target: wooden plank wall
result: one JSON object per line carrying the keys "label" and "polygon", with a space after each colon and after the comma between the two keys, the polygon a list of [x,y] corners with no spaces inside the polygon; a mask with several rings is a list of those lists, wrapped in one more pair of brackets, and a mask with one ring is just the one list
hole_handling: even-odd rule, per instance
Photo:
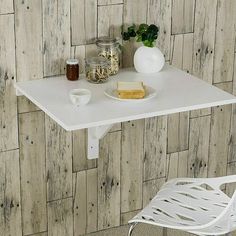
{"label": "wooden plank wall", "polygon": [[[0,0],[0,187],[0,236],[18,236],[35,235],[48,236],[111,235],[125,235],[127,230],[126,222],[148,203],[166,180],[177,177],[207,177],[236,174],[236,105],[231,105],[155,118],[117,124],[100,143],[100,158],[96,161],[86,160],[87,129],[70,133],[65,131],[25,98],[16,98],[13,86],[14,81],[32,80],[65,73],[65,59],[71,57],[80,59],[81,72],[84,72],[84,58],[96,54],[95,39],[99,36],[109,35],[119,38],[122,24],[143,23],[155,23],[160,26],[160,33],[157,45],[163,52],[168,63],[197,76],[209,83],[236,95],[236,63],[235,56],[236,0],[74,0]],[[123,46],[122,61],[124,67],[132,66],[133,55],[139,44],[127,41]],[[153,235],[188,235],[180,232],[158,228]],[[233,193],[235,185],[227,187],[227,192]],[[143,230],[137,230],[135,235],[143,235]]]}

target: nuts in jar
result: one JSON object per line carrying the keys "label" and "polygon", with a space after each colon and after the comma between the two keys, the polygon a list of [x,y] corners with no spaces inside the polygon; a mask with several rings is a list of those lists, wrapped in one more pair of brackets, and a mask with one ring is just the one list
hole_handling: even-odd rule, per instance
{"label": "nuts in jar", "polygon": [[66,75],[68,80],[73,81],[78,80],[79,76],[79,63],[77,59],[68,59],[66,62],[67,66],[66,67]]}
{"label": "nuts in jar", "polygon": [[114,75],[118,73],[119,69],[120,59],[119,61],[119,56],[120,52],[119,45],[120,45],[117,39],[106,37],[102,37],[97,40],[96,44],[98,48],[98,55],[107,59],[110,61],[109,73],[110,75]]}
{"label": "nuts in jar", "polygon": [[86,60],[86,78],[89,82],[99,84],[99,83],[103,83],[107,81],[109,77],[109,67],[110,65],[108,60],[104,58],[100,57],[91,57]]}

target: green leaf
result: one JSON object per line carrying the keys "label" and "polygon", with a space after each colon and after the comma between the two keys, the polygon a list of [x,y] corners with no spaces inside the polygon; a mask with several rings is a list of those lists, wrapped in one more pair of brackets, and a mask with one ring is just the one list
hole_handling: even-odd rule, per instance
{"label": "green leaf", "polygon": [[130,38],[130,36],[128,32],[124,32],[122,35],[122,37],[124,41],[128,41]]}
{"label": "green leaf", "polygon": [[146,40],[144,41],[143,42],[144,46],[150,47],[150,41]]}
{"label": "green leaf", "polygon": [[159,29],[156,25],[152,24],[148,27],[147,31],[148,30],[150,32],[154,32],[152,33],[157,34],[159,31]]}
{"label": "green leaf", "polygon": [[143,42],[144,46],[151,47],[151,48],[155,46],[154,43],[155,41],[146,40]]}
{"label": "green leaf", "polygon": [[141,34],[147,31],[148,27],[148,25],[146,24],[141,24],[138,29],[137,32],[137,34]]}
{"label": "green leaf", "polygon": [[137,26],[133,25],[129,27],[128,28],[128,33],[130,37],[136,37],[136,27]]}
{"label": "green leaf", "polygon": [[142,35],[138,35],[137,38],[136,42],[137,41],[138,42],[142,42]]}
{"label": "green leaf", "polygon": [[135,31],[131,31],[130,33],[129,31],[129,36],[132,37],[136,37],[136,32]]}
{"label": "green leaf", "polygon": [[148,39],[147,33],[144,33],[140,36],[142,37],[142,41],[144,41]]}
{"label": "green leaf", "polygon": [[137,26],[133,25],[129,27],[128,26],[128,31],[129,33],[135,31],[136,27]]}
{"label": "green leaf", "polygon": [[[143,42],[144,45],[148,47],[154,47],[155,45],[155,43],[158,37],[159,28],[155,25],[153,24],[149,25],[145,24],[141,24],[137,27],[134,23],[133,25],[129,26],[127,30],[127,31],[122,33],[122,37],[124,41],[130,40],[132,38],[136,38],[136,41],[139,42]],[[123,25],[122,30],[124,27]]]}

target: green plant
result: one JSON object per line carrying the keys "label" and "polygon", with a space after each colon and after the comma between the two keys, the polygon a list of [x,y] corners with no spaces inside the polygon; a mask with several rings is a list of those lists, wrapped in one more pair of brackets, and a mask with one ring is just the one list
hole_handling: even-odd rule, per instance
{"label": "green plant", "polygon": [[155,45],[155,43],[158,37],[159,29],[156,25],[153,24],[149,25],[145,24],[141,24],[138,26],[134,24],[133,25],[128,27],[127,31],[123,32],[122,33],[122,37],[124,41],[127,41],[131,39],[131,38],[135,38],[137,42],[141,42],[145,45],[144,46],[150,47],[154,47]]}

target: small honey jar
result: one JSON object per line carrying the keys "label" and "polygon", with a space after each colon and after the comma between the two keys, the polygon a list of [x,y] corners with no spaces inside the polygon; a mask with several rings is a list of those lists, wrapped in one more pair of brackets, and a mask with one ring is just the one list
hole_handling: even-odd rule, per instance
{"label": "small honey jar", "polygon": [[79,79],[79,63],[77,59],[68,59],[66,62],[67,66],[66,64],[66,73],[67,79],[71,81],[75,81]]}

